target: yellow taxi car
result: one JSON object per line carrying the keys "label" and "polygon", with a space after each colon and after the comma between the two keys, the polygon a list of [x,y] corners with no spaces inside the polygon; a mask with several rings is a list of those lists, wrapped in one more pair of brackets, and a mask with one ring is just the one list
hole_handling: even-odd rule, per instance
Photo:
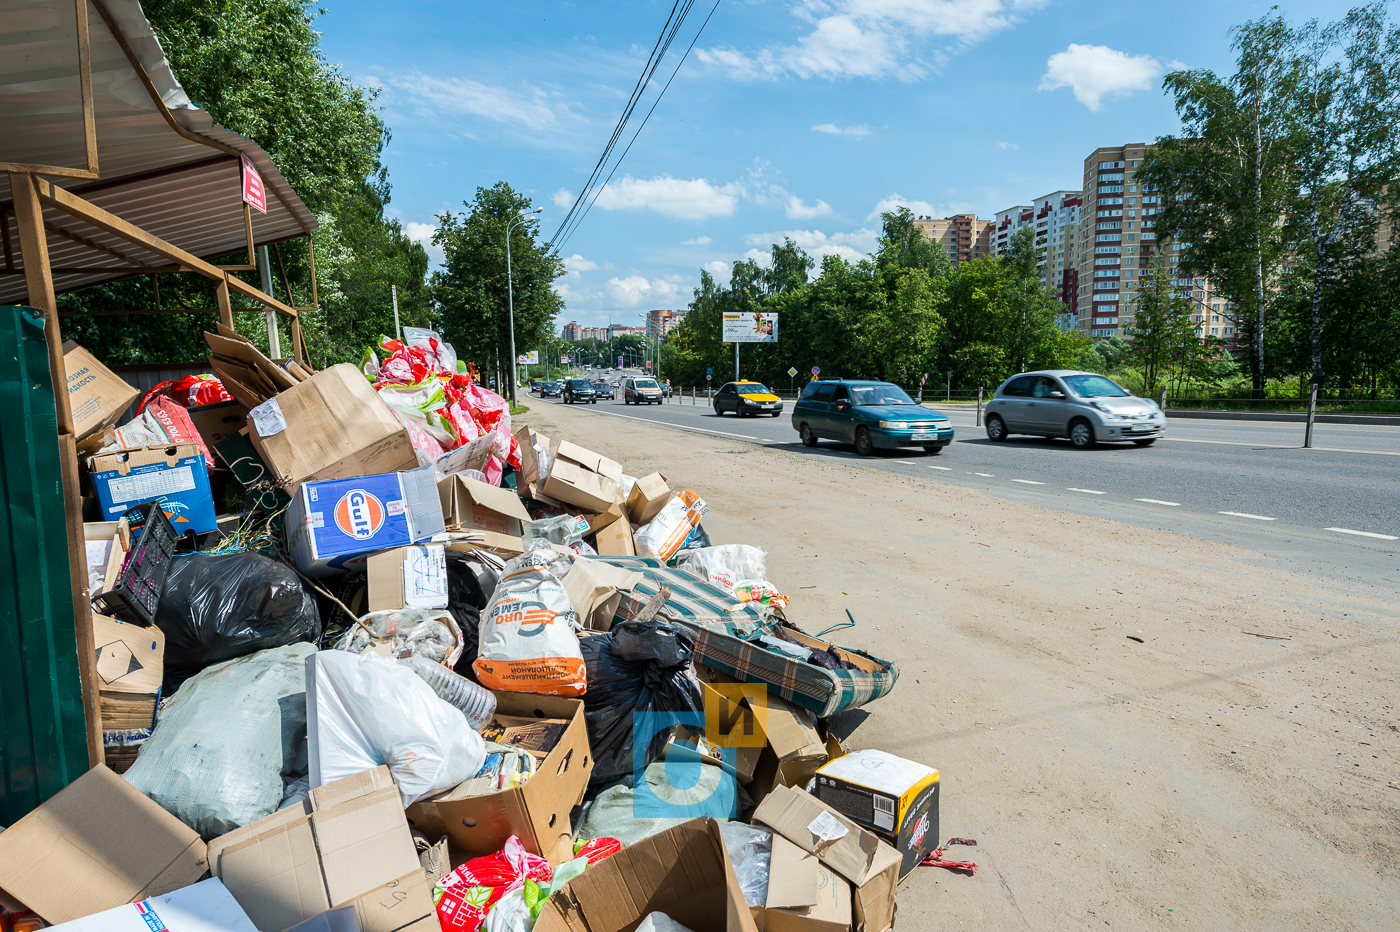
{"label": "yellow taxi car", "polygon": [[767,414],[776,417],[781,415],[783,408],[781,400],[761,383],[745,380],[727,383],[714,396],[713,403],[715,414],[720,417],[727,411],[732,411],[740,416]]}

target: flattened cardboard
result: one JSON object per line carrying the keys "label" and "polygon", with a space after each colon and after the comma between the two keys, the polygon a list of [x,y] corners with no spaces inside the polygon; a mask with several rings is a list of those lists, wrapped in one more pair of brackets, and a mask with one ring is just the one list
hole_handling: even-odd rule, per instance
{"label": "flattened cardboard", "polygon": [[767,903],[763,917],[764,932],[849,932],[853,919],[852,889],[849,883],[832,869],[821,863],[816,855],[804,851],[780,835],[774,834]]}
{"label": "flattened cardboard", "polygon": [[[406,608],[405,573],[413,570],[405,568],[405,563],[413,549],[423,547],[443,549],[443,544],[424,543],[408,547],[400,547],[372,554],[366,559],[367,595],[367,611],[373,612]],[[447,608],[445,600],[438,608]]]}
{"label": "flattened cardboard", "polygon": [[757,932],[755,921],[746,903],[725,848],[718,822],[712,819],[695,819],[625,847],[622,852],[592,866],[546,902],[535,926],[535,932],[620,932],[634,928],[643,917],[654,911],[661,911],[695,932]]}
{"label": "flattened cardboard", "polygon": [[650,522],[668,502],[672,493],[663,474],[656,472],[636,480],[626,500],[628,516],[634,525],[641,526]]}
{"label": "flattened cardboard", "polygon": [[163,675],[163,655],[166,634],[159,628],[154,626],[148,628],[126,623],[94,612],[92,616],[93,640],[96,650],[97,685],[100,693],[152,695],[160,691]]}
{"label": "flattened cardboard", "polygon": [[211,878],[164,895],[117,907],[54,927],[61,932],[212,932],[255,932],[255,926],[218,879]]}
{"label": "flattened cardboard", "polygon": [[563,584],[580,622],[585,629],[604,631],[610,630],[623,591],[629,591],[644,579],[643,574],[585,558],[578,558],[564,579]]}
{"label": "flattened cardboard", "polygon": [[543,490],[544,494],[590,512],[605,512],[614,504],[620,485],[622,472],[620,464],[568,441],[561,441]]}
{"label": "flattened cardboard", "polygon": [[216,444],[240,432],[247,425],[247,412],[237,400],[196,406],[188,409],[188,415],[208,448],[212,450]]}
{"label": "flattened cardboard", "polygon": [[0,888],[52,924],[67,922],[141,899],[165,894],[197,882],[206,869],[206,846],[196,833],[108,768],[99,764],[0,834]]}
{"label": "flattened cardboard", "polygon": [[532,520],[517,494],[512,490],[493,486],[456,474],[445,478],[437,484],[445,526],[466,529],[479,529],[516,537],[524,536],[522,523]]}
{"label": "flattened cardboard", "polygon": [[354,905],[329,910],[288,929],[287,932],[362,932],[356,914]]}
{"label": "flattened cardboard", "polygon": [[278,393],[276,398],[286,429],[261,437],[255,423],[249,425],[249,438],[276,479],[286,487],[305,482],[390,473],[414,468],[419,464],[407,431],[354,365],[346,363],[333,366]]}
{"label": "flattened cardboard", "polygon": [[826,760],[826,747],[816,727],[815,717],[811,711],[799,707],[770,692],[765,692],[757,697],[751,697],[750,701],[761,703],[765,707],[761,718],[767,742],[781,762],[815,758]]}
{"label": "flattened cardboard", "polygon": [[85,349],[73,341],[66,341],[64,345],[64,365],[68,395],[74,421],[76,439],[81,442],[115,424],[130,405],[140,395],[140,391],[123,380],[99,361]]}
{"label": "flattened cardboard", "polygon": [[540,475],[540,469],[532,442],[532,435],[540,437],[543,442],[542,446],[547,449],[548,445],[548,439],[536,434],[526,425],[522,425],[514,434],[520,449],[521,468],[517,472],[517,489],[523,491],[532,483],[536,482]]}
{"label": "flattened cardboard", "polygon": [[581,700],[520,693],[495,691],[498,715],[538,719],[563,719],[569,722],[561,738],[540,764],[536,775],[524,786],[480,795],[463,796],[472,791],[471,780],[433,798],[415,803],[406,811],[410,823],[434,841],[446,834],[456,852],[469,858],[498,852],[512,833],[517,836],[528,851],[546,858],[555,866],[573,858],[570,812],[582,800],[593,766]]}

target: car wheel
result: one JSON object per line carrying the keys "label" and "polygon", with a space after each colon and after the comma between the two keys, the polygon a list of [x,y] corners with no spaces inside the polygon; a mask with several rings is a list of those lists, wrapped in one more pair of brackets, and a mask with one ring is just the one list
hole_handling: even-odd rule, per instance
{"label": "car wheel", "polygon": [[772,417],[776,418],[781,416],[782,411],[777,411],[772,413]]}
{"label": "car wheel", "polygon": [[941,453],[943,449],[941,445],[934,444],[924,445],[924,451],[928,454],[933,455],[937,455]]}
{"label": "car wheel", "polygon": [[717,403],[713,406],[714,412],[717,417],[723,417],[723,412],[719,404]]}
{"label": "car wheel", "polygon": [[1085,450],[1092,448],[1095,444],[1096,440],[1092,426],[1088,421],[1081,419],[1072,423],[1069,430],[1069,438],[1073,446],[1078,449]]}
{"label": "car wheel", "polygon": [[993,415],[987,418],[985,428],[988,439],[994,442],[1004,442],[1007,437],[1007,432],[1003,421],[999,416]]}
{"label": "car wheel", "polygon": [[800,438],[804,446],[811,448],[817,446],[818,442],[818,437],[812,431],[809,425],[805,422],[800,425],[799,430]]}
{"label": "car wheel", "polygon": [[854,438],[854,442],[855,452],[861,456],[870,456],[874,451],[874,446],[868,430],[864,426],[857,429]]}
{"label": "car wheel", "polygon": [[1137,439],[1133,441],[1134,444],[1141,447],[1147,447],[1152,445],[1156,442],[1157,438],[1144,438],[1142,439]]}

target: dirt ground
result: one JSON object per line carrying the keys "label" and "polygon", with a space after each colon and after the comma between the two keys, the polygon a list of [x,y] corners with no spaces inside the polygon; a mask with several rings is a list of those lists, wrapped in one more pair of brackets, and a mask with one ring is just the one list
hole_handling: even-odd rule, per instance
{"label": "dirt ground", "polygon": [[845,619],[849,607],[860,626],[838,632],[837,642],[897,661],[902,675],[890,696],[832,722],[852,748],[880,747],[942,771],[941,835],[976,838],[978,848],[952,848],[948,856],[981,864],[975,878],[920,867],[900,887],[897,928],[1084,929],[1400,929],[1400,716],[1397,712],[1397,607],[1247,564],[1255,554],[1190,538],[998,500],[979,492],[537,402],[522,420],[556,439],[567,438],[618,460],[632,476],[662,470],[675,488],[693,487],[710,506],[704,524],[715,543],[750,543],[765,549],[770,580],[793,599],[789,617],[810,632]]}

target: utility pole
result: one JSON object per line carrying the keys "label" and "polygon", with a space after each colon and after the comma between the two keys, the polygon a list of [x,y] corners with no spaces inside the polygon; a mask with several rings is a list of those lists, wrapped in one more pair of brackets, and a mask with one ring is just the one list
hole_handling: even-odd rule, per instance
{"label": "utility pole", "polygon": [[[269,307],[265,313],[270,358],[276,359],[281,357],[280,342],[278,331],[277,312]],[[264,294],[272,295],[272,281],[268,247],[264,245],[257,248],[261,284]]]}
{"label": "utility pole", "polygon": [[402,340],[402,329],[400,323],[398,302],[397,301],[396,284],[391,283],[391,295],[393,308],[394,318],[395,335],[397,339]]}

